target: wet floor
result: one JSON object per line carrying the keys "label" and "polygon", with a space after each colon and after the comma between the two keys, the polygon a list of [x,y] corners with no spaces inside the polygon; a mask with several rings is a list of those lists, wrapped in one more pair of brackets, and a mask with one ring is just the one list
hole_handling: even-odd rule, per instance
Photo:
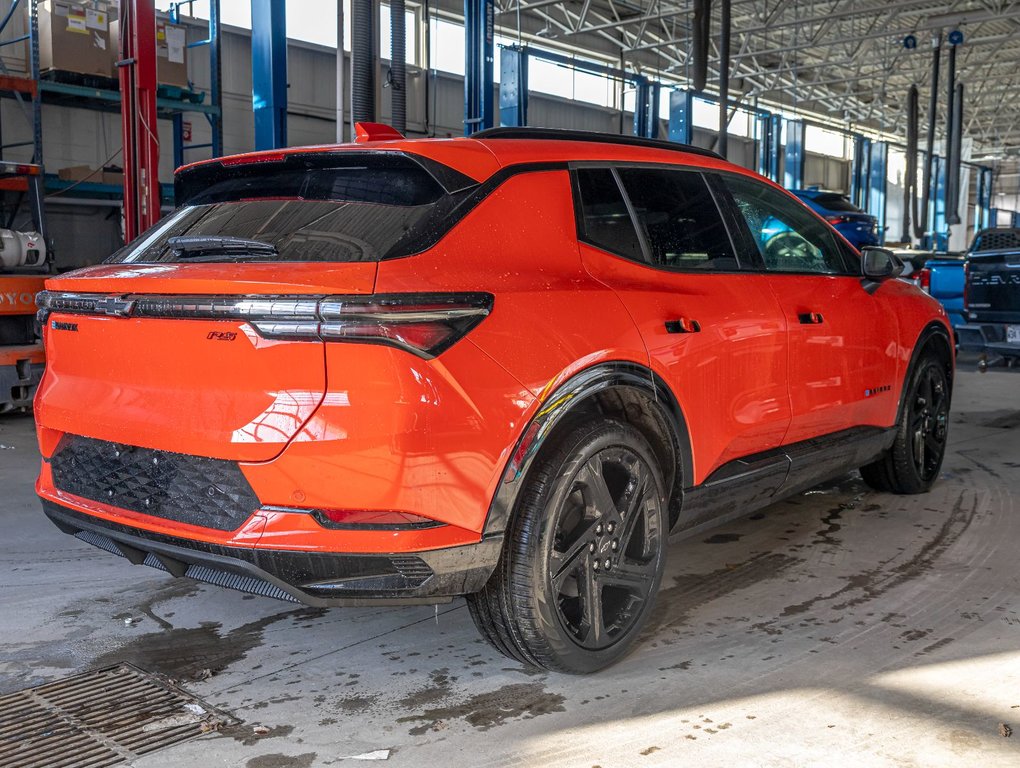
{"label": "wet floor", "polygon": [[339,765],[354,757],[375,757],[395,766],[595,766],[1020,765],[1020,738],[1001,735],[1020,722],[1020,375],[997,371],[982,375],[961,371],[953,410],[950,452],[938,486],[925,496],[899,497],[872,492],[854,475],[674,545],[651,624],[633,654],[612,669],[586,679],[539,673],[499,656],[477,637],[463,602],[432,607],[314,610],[190,582],[129,564],[57,532],[42,516],[30,490],[36,457],[29,417],[0,417],[0,515],[6,542],[0,549],[0,694],[124,660],[169,677],[244,723],[144,758],[137,766],[209,765],[260,768]]}

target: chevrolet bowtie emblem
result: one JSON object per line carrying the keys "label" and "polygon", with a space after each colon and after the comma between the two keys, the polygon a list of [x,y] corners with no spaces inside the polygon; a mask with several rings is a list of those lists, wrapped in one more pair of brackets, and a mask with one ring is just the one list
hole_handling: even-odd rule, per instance
{"label": "chevrolet bowtie emblem", "polygon": [[130,315],[136,300],[117,297],[105,297],[100,299],[96,299],[94,305],[96,313],[112,316],[124,317]]}

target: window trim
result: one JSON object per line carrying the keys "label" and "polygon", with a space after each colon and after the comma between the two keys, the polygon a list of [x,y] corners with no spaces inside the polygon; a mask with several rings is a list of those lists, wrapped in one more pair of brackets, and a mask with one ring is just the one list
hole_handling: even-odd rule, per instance
{"label": "window trim", "polygon": [[[845,249],[852,246],[822,217],[786,189],[777,188],[750,175],[722,169],[712,169],[705,174],[717,177],[722,195],[734,218],[734,223],[745,242],[745,246],[758,256],[756,270],[768,275],[810,276],[836,278],[854,278],[859,280],[862,276],[859,271],[853,271],[850,267]],[[725,183],[724,176],[735,177],[766,188],[781,195],[785,194],[801,205],[825,227],[834,238],[834,245],[840,261],[843,265],[843,272],[833,272],[773,270],[768,268],[747,222],[741,213],[734,197]]]}
{"label": "window trim", "polygon": [[[738,251],[732,228],[737,223],[731,220],[732,213],[727,214],[727,208],[733,204],[731,197],[727,197],[728,203],[721,200],[706,170],[697,166],[669,163],[587,160],[568,162],[573,192],[576,234],[578,241],[621,259],[663,273],[711,275],[744,274],[757,270]],[[655,262],[645,234],[639,225],[635,209],[619,174],[619,169],[647,169],[695,173],[701,177],[710,194],[729,242],[733,256],[738,265],[738,269],[702,269],[690,267],[666,266]],[[588,239],[586,230],[578,176],[578,171],[586,169],[609,169],[612,174],[629,215],[644,257],[640,262]]]}

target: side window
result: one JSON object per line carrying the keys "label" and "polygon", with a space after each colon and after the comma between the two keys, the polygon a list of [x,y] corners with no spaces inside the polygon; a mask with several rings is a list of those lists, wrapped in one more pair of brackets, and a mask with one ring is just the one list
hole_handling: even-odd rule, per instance
{"label": "side window", "polygon": [[645,261],[640,242],[619,186],[611,168],[581,168],[576,171],[582,211],[581,237],[584,241],[603,249],[629,259],[641,262]]}
{"label": "side window", "polygon": [[632,205],[639,227],[643,232],[654,265],[668,268],[733,271],[739,268],[728,233],[712,194],[703,176],[697,172],[682,170],[642,168],[620,168],[618,173]]}
{"label": "side window", "polygon": [[722,179],[748,227],[752,239],[759,249],[766,267],[769,271],[829,274],[845,274],[848,270],[843,258],[842,249],[830,230],[801,204],[760,182],[730,174],[723,174]]}

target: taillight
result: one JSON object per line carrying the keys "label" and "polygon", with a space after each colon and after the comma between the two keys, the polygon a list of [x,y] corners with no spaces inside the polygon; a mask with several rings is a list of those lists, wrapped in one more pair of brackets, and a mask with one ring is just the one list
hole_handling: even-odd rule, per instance
{"label": "taillight", "polygon": [[275,295],[249,296],[185,296],[141,295],[119,296],[43,292],[39,297],[39,319],[44,324],[50,312],[106,316],[182,319],[233,320],[247,322],[261,336],[268,339],[371,343],[393,346],[426,358],[438,356],[474,328],[492,311],[493,295],[484,293],[434,293],[355,296],[297,296]]}
{"label": "taillight", "polygon": [[332,297],[321,302],[318,309],[321,318],[320,337],[325,341],[340,341],[387,344],[429,357],[439,355],[481,322],[491,311],[493,297],[489,294],[393,294],[368,296]]}
{"label": "taillight", "polygon": [[850,223],[854,220],[848,216],[836,215],[834,216],[827,216],[826,219],[830,224],[836,225]]}
{"label": "taillight", "polygon": [[917,283],[919,288],[925,292],[930,294],[931,278],[931,270],[926,267],[920,270]]}

